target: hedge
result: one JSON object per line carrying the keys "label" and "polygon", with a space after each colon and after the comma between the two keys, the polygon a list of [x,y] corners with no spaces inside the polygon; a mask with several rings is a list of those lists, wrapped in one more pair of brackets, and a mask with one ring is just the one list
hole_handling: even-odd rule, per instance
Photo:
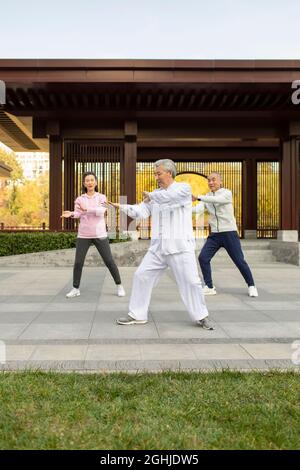
{"label": "hedge", "polygon": [[[7,232],[3,233],[0,233],[0,256],[5,256],[46,251],[73,248],[76,246],[76,241],[77,233],[73,232]],[[115,242],[128,241],[127,236],[126,238],[110,240],[110,242]]]}

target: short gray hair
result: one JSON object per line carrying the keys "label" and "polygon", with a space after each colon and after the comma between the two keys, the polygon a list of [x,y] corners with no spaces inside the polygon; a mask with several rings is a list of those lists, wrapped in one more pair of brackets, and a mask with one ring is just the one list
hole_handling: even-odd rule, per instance
{"label": "short gray hair", "polygon": [[217,175],[220,179],[222,182],[223,180],[221,173],[220,173],[216,171],[211,171],[209,175],[208,176],[212,175],[213,174]]}
{"label": "short gray hair", "polygon": [[161,160],[157,160],[154,164],[154,167],[158,167],[158,166],[162,165],[166,171],[169,171],[172,175],[173,178],[175,178],[177,171],[175,163],[170,159],[159,159]]}

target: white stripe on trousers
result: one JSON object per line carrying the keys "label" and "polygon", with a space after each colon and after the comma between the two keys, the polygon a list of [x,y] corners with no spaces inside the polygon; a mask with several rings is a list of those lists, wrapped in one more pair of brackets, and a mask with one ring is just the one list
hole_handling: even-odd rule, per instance
{"label": "white stripe on trousers", "polygon": [[144,257],[140,265],[134,274],[131,296],[129,304],[129,315],[138,320],[145,320],[147,319],[152,290],[165,270],[170,267],[175,277],[182,300],[192,320],[197,321],[207,317],[208,313],[202,290],[201,281],[198,273],[197,264],[194,251],[177,253],[168,255],[164,255],[159,251],[153,252],[149,250]]}

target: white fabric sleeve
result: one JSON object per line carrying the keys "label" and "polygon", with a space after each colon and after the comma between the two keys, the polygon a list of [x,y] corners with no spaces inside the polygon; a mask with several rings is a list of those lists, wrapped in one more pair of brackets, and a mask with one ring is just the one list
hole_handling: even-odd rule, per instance
{"label": "white fabric sleeve", "polygon": [[227,204],[232,203],[232,194],[230,190],[227,190],[222,193],[223,194],[212,196],[203,196],[201,195],[199,196],[204,203],[210,203]]}
{"label": "white fabric sleeve", "polygon": [[149,193],[150,200],[154,201],[155,203],[162,204],[170,204],[170,205],[183,203],[191,200],[191,188],[189,184],[183,183],[175,187],[171,186],[168,190],[163,189],[152,191],[154,192]]}
{"label": "white fabric sleeve", "polygon": [[147,203],[141,202],[143,203],[133,205],[125,204],[121,204],[120,206],[120,210],[121,210],[125,213],[132,218],[140,218],[144,219],[149,217],[151,214],[151,207],[149,203]]}
{"label": "white fabric sleeve", "polygon": [[192,211],[192,213],[202,214],[205,210],[205,204],[201,201],[195,206],[193,206]]}

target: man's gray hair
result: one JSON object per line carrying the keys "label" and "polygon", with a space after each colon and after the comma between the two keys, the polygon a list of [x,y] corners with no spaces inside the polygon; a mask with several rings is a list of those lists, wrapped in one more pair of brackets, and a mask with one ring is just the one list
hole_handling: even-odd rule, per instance
{"label": "man's gray hair", "polygon": [[222,182],[223,180],[221,173],[220,173],[216,171],[211,171],[209,175],[209,176],[213,174],[218,176],[219,177]]}
{"label": "man's gray hair", "polygon": [[175,163],[170,159],[159,159],[161,160],[157,160],[154,164],[154,167],[158,167],[158,166],[162,165],[166,171],[169,171],[172,175],[173,178],[175,178],[177,171]]}

